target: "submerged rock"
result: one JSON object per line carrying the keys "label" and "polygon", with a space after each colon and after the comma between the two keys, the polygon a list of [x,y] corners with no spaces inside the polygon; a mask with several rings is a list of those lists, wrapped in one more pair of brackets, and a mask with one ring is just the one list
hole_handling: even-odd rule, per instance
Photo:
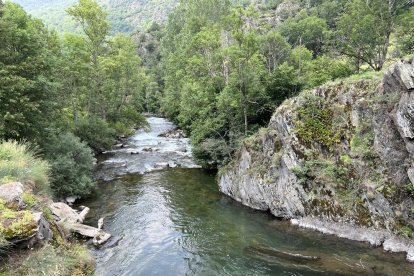
{"label": "submerged rock", "polygon": [[339,237],[357,241],[366,242],[374,246],[379,246],[383,244],[386,239],[390,236],[390,233],[384,230],[380,230],[357,227],[344,223],[328,221],[325,221],[318,219],[307,217],[300,219],[292,219],[291,222],[294,225],[309,229],[315,230],[324,233],[324,234],[335,235]]}
{"label": "submerged rock", "polygon": [[339,256],[334,253],[330,254],[317,253],[317,255],[312,255],[308,252],[296,251],[286,251],[262,245],[251,245],[244,248],[243,252],[250,257],[256,258],[285,268],[303,271],[304,273],[315,272],[323,273],[327,275],[378,275],[374,264],[367,263],[360,260],[353,260]]}
{"label": "submerged rock", "polygon": [[270,257],[274,257],[293,262],[294,263],[303,263],[316,262],[320,260],[320,256],[315,256],[305,255],[300,253],[294,252],[290,252],[278,250],[274,248],[263,246],[258,245],[254,246],[249,246],[244,249],[248,251],[254,252],[258,254],[266,255]]}

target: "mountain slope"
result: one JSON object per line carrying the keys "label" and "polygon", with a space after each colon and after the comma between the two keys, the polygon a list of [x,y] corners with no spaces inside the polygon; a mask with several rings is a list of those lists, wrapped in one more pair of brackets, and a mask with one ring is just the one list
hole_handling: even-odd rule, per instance
{"label": "mountain slope", "polygon": [[[114,31],[126,32],[126,33],[145,28],[153,21],[160,22],[164,21],[173,8],[178,4],[178,0],[115,0],[111,1],[107,0],[98,0],[98,3],[106,9]],[[78,1],[74,0],[11,0],[21,5],[24,9],[33,15],[43,20],[48,26],[60,31],[72,31],[76,30],[76,25],[66,13],[65,10]]]}

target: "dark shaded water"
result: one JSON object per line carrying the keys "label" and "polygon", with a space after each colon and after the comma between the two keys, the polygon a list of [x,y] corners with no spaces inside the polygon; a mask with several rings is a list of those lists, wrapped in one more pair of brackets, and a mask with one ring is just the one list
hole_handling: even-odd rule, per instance
{"label": "dark shaded water", "polygon": [[[112,153],[101,161],[97,174],[101,179],[98,192],[94,198],[82,203],[92,209],[87,223],[95,226],[99,217],[104,217],[106,230],[114,235],[111,241],[102,248],[93,251],[97,258],[97,275],[409,275],[414,274],[413,266],[407,263],[402,254],[386,254],[380,249],[374,249],[365,244],[353,242],[293,227],[289,223],[277,220],[265,213],[254,211],[242,206],[219,193],[216,182],[215,176],[199,169],[181,168],[154,171],[144,174],[135,171],[131,173],[124,167],[137,168],[128,162],[138,162],[151,169],[158,160],[179,162],[185,167],[193,167],[191,156],[176,153],[166,138],[155,138],[157,133],[173,126],[162,119],[149,118],[151,125],[156,133],[139,133],[130,139],[126,148]],[[318,256],[318,261],[304,262],[267,254],[269,247],[279,250]],[[151,143],[152,139],[157,139],[156,146],[160,145],[159,153],[143,153],[132,157],[124,152]],[[127,165],[118,170],[110,165],[124,161]],[[171,141],[176,144],[188,144],[186,140],[182,142]],[[139,135],[146,135],[147,139],[137,139]]]}

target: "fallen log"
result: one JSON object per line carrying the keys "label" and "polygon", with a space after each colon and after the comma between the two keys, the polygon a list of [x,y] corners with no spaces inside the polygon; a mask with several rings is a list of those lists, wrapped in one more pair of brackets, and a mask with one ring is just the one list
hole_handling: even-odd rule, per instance
{"label": "fallen log", "polygon": [[68,233],[75,233],[83,236],[86,237],[92,238],[95,245],[101,245],[103,244],[111,238],[111,234],[107,233],[104,231],[100,229],[91,226],[85,225],[78,223],[63,222],[65,221],[59,223],[60,226]]}

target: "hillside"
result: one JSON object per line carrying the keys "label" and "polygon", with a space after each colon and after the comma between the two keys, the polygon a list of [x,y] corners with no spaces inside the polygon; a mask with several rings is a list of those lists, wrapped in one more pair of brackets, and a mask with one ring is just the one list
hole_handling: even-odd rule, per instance
{"label": "hillside", "polygon": [[[107,11],[114,31],[126,32],[127,33],[139,29],[147,27],[152,21],[161,22],[165,20],[170,12],[177,4],[179,0],[117,0],[113,1],[105,0],[96,1],[103,6]],[[23,6],[24,9],[33,15],[43,20],[45,24],[59,31],[72,31],[76,29],[76,25],[66,13],[65,9],[77,2],[75,0],[12,0]]]}

